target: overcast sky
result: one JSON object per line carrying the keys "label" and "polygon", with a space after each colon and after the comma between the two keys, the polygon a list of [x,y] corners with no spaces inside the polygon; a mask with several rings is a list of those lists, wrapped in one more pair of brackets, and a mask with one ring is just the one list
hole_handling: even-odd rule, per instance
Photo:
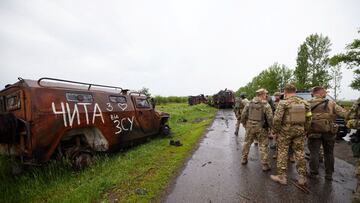
{"label": "overcast sky", "polygon": [[[346,44],[359,37],[357,31],[360,26],[360,0],[303,0],[299,1],[279,0],[268,1],[252,0],[177,0],[155,0],[73,1],[30,1],[0,0],[0,83],[1,87],[8,83],[15,83],[18,77],[37,79],[41,77],[53,77],[79,81],[119,86],[132,89],[148,87],[153,95],[196,95],[201,93],[212,94],[224,88],[236,90],[250,81],[255,76],[275,62],[294,68],[296,64],[297,49],[306,37],[314,33],[321,33],[329,37],[332,43],[332,54],[343,52]],[[359,92],[352,90],[348,87],[353,76],[351,71],[344,69],[341,98],[352,99],[359,97]]]}

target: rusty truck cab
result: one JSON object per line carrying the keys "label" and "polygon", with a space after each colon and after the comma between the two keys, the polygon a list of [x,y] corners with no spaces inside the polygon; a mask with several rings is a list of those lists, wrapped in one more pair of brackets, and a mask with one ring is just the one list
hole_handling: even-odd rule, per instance
{"label": "rusty truck cab", "polygon": [[8,86],[0,92],[0,153],[18,156],[25,159],[25,163],[42,163],[55,156],[60,157],[65,156],[79,163],[90,157],[95,152],[108,152],[115,151],[122,147],[139,139],[164,132],[169,129],[167,123],[169,115],[165,113],[155,111],[145,95],[137,93],[131,93],[119,87],[92,84],[49,78],[42,78],[37,81],[31,80],[21,80],[13,85]]}

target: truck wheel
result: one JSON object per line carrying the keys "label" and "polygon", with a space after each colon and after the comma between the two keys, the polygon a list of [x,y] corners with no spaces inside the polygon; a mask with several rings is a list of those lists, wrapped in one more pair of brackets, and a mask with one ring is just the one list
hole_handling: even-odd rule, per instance
{"label": "truck wheel", "polygon": [[168,136],[170,133],[170,127],[168,125],[164,125],[161,129],[161,135],[166,136]]}
{"label": "truck wheel", "polygon": [[24,169],[22,164],[17,161],[13,161],[11,165],[11,172],[13,176],[17,176],[21,174],[22,174],[22,173]]}
{"label": "truck wheel", "polygon": [[79,150],[75,152],[74,153],[72,156],[72,166],[74,170],[78,171],[83,169],[87,167],[92,163],[93,163],[93,153],[89,150]]}

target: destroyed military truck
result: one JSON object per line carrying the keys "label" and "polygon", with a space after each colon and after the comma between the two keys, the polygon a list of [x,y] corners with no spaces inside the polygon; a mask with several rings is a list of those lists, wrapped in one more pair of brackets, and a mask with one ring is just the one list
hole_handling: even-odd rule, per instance
{"label": "destroyed military truck", "polygon": [[145,95],[116,87],[49,78],[42,78],[36,81],[19,78],[17,83],[6,86],[0,93],[0,154],[20,157],[22,164],[40,164],[46,162],[52,158],[60,158],[65,157],[69,158],[75,168],[81,168],[89,164],[95,152],[113,152],[142,138],[157,134],[168,135],[170,129],[168,125],[169,114],[156,111],[150,103]]}
{"label": "destroyed military truck", "polygon": [[233,108],[233,106],[235,103],[235,99],[234,92],[230,90],[225,89],[218,92],[217,94],[213,95],[213,105],[217,108]]}
{"label": "destroyed military truck", "polygon": [[191,107],[191,105],[196,105],[202,103],[207,103],[207,100],[203,94],[201,94],[197,96],[189,96],[188,99],[188,103]]}

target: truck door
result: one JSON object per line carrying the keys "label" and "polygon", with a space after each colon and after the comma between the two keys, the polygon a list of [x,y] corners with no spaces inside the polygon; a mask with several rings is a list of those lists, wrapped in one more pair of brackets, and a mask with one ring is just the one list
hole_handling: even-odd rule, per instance
{"label": "truck door", "polygon": [[134,99],[135,103],[137,120],[138,120],[143,131],[147,134],[153,133],[158,131],[159,130],[155,128],[155,120],[154,115],[155,117],[154,111],[146,97],[135,97]]}

